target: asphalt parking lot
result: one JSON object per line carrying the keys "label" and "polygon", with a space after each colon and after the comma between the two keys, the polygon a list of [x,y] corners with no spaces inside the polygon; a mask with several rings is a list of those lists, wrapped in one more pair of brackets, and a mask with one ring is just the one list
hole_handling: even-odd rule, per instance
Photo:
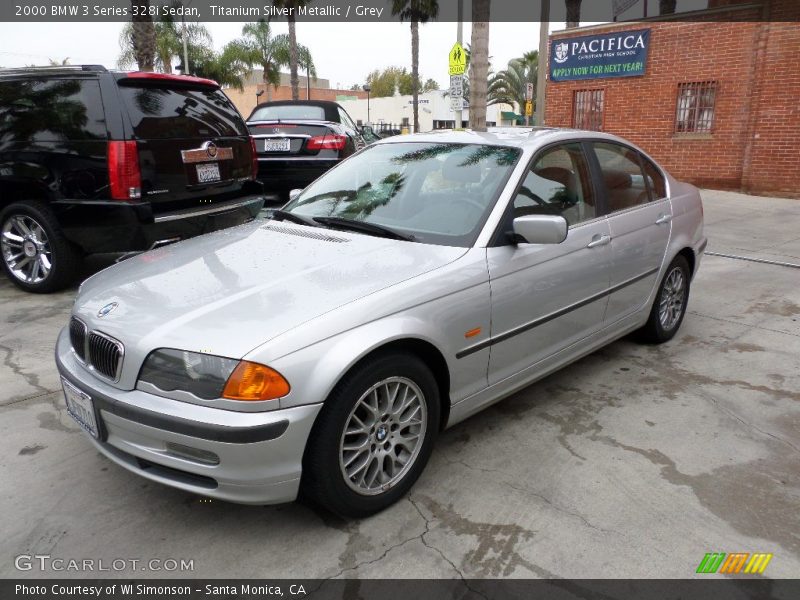
{"label": "asphalt parking lot", "polygon": [[[66,413],[52,354],[57,331],[66,323],[75,290],[49,296],[26,295],[2,278],[0,290],[0,577],[91,576],[92,572],[17,571],[14,558],[21,554],[43,554],[65,559],[194,559],[194,570],[181,573],[125,570],[94,575],[153,577],[457,577],[690,578],[706,552],[768,552],[774,555],[765,575],[796,578],[800,568],[800,269],[707,255],[693,284],[688,314],[677,337],[665,346],[649,347],[624,339],[570,366],[442,434],[426,470],[408,498],[378,516],[350,522],[296,504],[274,507],[241,506],[209,501],[147,481],[119,468],[96,452]],[[800,202],[707,191],[703,193],[710,252],[800,264]]]}

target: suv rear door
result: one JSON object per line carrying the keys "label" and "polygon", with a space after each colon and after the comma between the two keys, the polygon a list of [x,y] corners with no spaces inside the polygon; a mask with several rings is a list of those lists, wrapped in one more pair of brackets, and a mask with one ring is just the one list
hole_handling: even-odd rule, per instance
{"label": "suv rear door", "polygon": [[126,115],[125,138],[137,142],[142,184],[142,199],[150,201],[155,213],[193,207],[201,203],[212,205],[241,194],[242,186],[253,178],[253,157],[250,137],[241,115],[217,85],[206,80],[137,73],[120,75],[117,81],[123,111]]}

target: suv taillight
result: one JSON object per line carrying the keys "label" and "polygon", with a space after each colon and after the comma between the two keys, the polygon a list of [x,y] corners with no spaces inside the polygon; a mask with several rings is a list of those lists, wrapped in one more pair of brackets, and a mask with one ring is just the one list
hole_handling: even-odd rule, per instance
{"label": "suv taillight", "polygon": [[252,157],[252,168],[251,166],[252,174],[252,178],[257,179],[259,166],[255,139],[252,137],[250,137],[250,141]]}
{"label": "suv taillight", "polygon": [[347,140],[347,136],[332,134],[325,134],[327,135],[311,137],[307,140],[306,149],[311,150],[332,149],[337,150],[341,150],[345,147]]}
{"label": "suv taillight", "polygon": [[108,141],[108,172],[111,198],[117,200],[128,200],[141,198],[141,176],[139,164],[137,144],[135,141]]}

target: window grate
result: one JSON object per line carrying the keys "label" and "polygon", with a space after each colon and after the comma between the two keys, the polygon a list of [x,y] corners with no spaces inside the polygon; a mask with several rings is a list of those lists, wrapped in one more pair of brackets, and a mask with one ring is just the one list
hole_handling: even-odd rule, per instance
{"label": "window grate", "polygon": [[713,128],[717,87],[717,82],[713,81],[682,83],[678,85],[677,108],[676,112],[675,133],[711,133]]}
{"label": "window grate", "polygon": [[604,103],[604,89],[594,89],[592,90],[577,90],[574,95],[573,110],[573,127],[579,129],[598,131],[602,131],[603,127]]}

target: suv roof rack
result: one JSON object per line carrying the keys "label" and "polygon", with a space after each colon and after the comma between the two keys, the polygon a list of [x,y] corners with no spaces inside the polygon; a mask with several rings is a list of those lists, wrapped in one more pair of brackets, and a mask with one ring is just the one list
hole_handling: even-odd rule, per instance
{"label": "suv roof rack", "polygon": [[0,68],[0,74],[7,74],[33,72],[84,71],[85,72],[105,72],[108,70],[102,65],[88,65],[57,65],[35,66],[31,66],[11,68]]}

